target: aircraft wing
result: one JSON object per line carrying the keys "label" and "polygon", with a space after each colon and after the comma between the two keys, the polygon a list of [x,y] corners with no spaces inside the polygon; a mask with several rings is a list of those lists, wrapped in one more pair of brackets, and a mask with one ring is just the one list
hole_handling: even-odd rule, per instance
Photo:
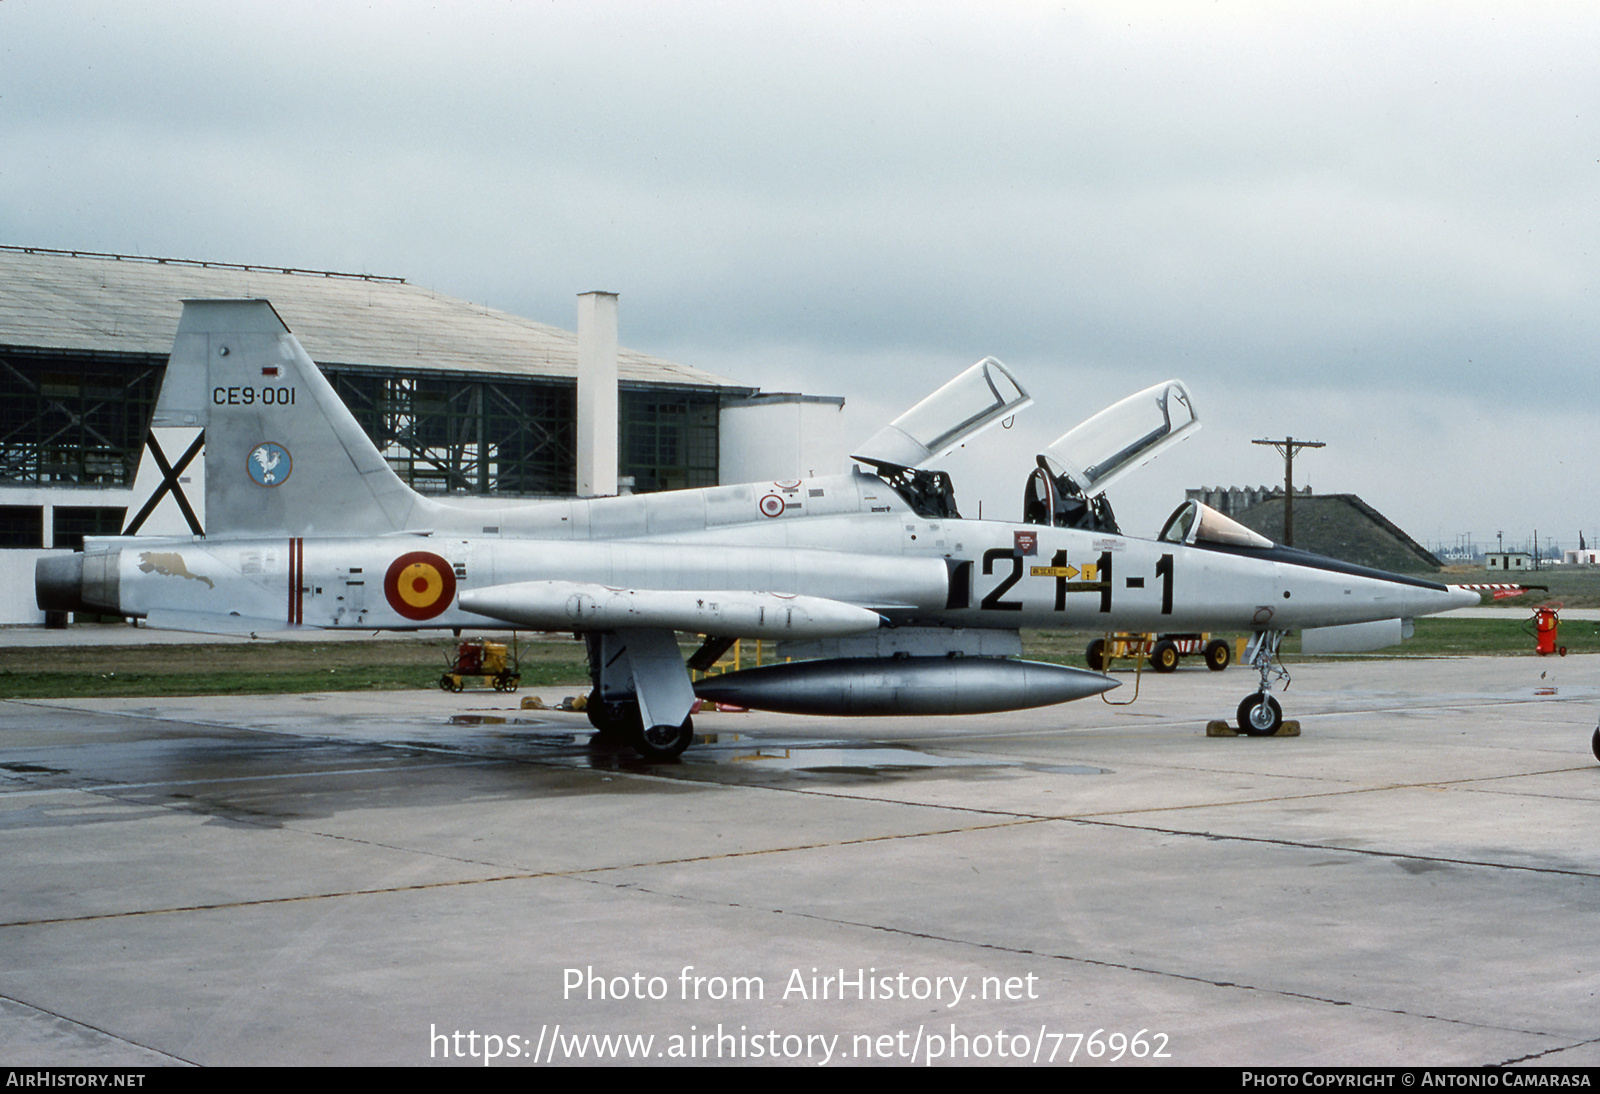
{"label": "aircraft wing", "polygon": [[874,610],[828,598],[767,592],[636,589],[612,587],[594,583],[551,580],[504,584],[461,593],[458,605],[464,610],[518,626],[541,630],[602,631],[641,630],[681,631],[729,637],[807,639],[838,637],[877,630],[886,620]]}
{"label": "aircraft wing", "polygon": [[711,635],[721,638],[800,639],[836,638],[876,631],[887,621],[874,610],[825,597],[736,590],[629,589],[584,582],[541,580],[505,584],[463,592],[457,601],[461,609],[524,628],[588,632],[599,650],[598,700],[614,700],[620,692],[630,694],[638,705],[641,735],[637,744],[649,753],[660,736],[662,754],[676,754],[688,740],[689,713],[697,697],[674,638],[676,630]]}
{"label": "aircraft wing", "polygon": [[322,629],[296,624],[289,624],[285,620],[243,616],[238,614],[206,613],[176,610],[156,609],[150,611],[141,622],[142,626],[152,629],[182,631],[203,634],[246,636],[253,637]]}

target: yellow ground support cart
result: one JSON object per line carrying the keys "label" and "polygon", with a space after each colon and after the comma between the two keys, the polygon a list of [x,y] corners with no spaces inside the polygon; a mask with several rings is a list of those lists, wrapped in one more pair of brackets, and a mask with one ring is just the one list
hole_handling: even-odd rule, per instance
{"label": "yellow ground support cart", "polygon": [[1222,672],[1232,662],[1234,651],[1227,641],[1212,637],[1209,633],[1165,634],[1117,632],[1094,640],[1087,647],[1086,658],[1089,667],[1098,671],[1110,671],[1117,660],[1126,659],[1137,661],[1146,657],[1154,671],[1165,673],[1174,672],[1183,656],[1202,655],[1209,669]]}
{"label": "yellow ground support cart", "polygon": [[454,660],[439,681],[440,688],[445,691],[462,692],[464,677],[481,677],[489,679],[496,691],[515,692],[520,684],[520,674],[515,651],[509,668],[507,662],[507,647],[506,643],[484,640],[467,640],[459,643]]}

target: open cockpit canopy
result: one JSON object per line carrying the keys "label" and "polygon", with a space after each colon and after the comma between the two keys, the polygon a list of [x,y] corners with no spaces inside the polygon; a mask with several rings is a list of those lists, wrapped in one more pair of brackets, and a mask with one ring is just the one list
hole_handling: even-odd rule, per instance
{"label": "open cockpit canopy", "polygon": [[1178,380],[1168,380],[1127,397],[1067,432],[1046,448],[1041,457],[1053,473],[1071,478],[1086,499],[1101,493],[1116,480],[1199,429],[1199,424],[1188,389]]}
{"label": "open cockpit canopy", "polygon": [[972,366],[888,424],[857,450],[853,457],[881,469],[919,468],[951,451],[974,436],[1033,403],[1031,397],[998,359],[988,357]]}

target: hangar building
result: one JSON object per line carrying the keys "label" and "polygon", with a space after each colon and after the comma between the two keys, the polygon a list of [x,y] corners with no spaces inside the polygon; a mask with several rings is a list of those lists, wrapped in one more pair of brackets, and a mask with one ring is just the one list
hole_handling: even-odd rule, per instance
{"label": "hangar building", "polygon": [[[121,532],[145,438],[184,298],[260,298],[269,300],[402,478],[424,494],[570,497],[576,490],[578,336],[573,332],[423,289],[399,277],[0,246],[0,623],[39,622],[32,594],[33,561],[45,550],[80,547],[84,536]],[[762,392],[727,378],[629,349],[616,349],[618,476],[638,492],[795,476],[809,463],[829,464],[843,399]]]}
{"label": "hangar building", "polygon": [[[1442,567],[1441,561],[1391,521],[1355,494],[1314,494],[1309,487],[1294,492],[1294,547],[1339,560],[1396,573],[1438,572]],[[1284,524],[1284,491],[1282,486],[1253,488],[1223,487],[1189,489],[1186,497],[1204,503],[1274,541],[1282,541]]]}

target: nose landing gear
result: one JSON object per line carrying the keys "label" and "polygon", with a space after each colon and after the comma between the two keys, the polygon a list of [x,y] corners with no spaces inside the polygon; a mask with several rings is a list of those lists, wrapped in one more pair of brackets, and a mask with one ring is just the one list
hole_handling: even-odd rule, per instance
{"label": "nose landing gear", "polygon": [[1240,732],[1250,736],[1271,736],[1277,734],[1283,724],[1282,705],[1268,693],[1274,679],[1281,681],[1286,689],[1289,683],[1289,674],[1277,660],[1279,646],[1287,631],[1260,631],[1254,635],[1246,652],[1246,661],[1259,672],[1260,681],[1258,691],[1242,700],[1237,710],[1237,725]]}

